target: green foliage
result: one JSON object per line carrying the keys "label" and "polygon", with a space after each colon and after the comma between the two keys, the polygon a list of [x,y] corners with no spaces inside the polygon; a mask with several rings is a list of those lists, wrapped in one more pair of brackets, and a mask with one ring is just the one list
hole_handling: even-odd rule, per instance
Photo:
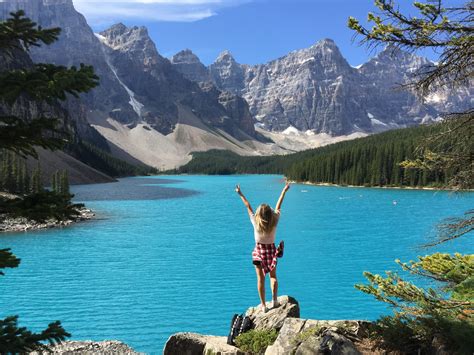
{"label": "green foliage", "polygon": [[398,351],[402,350],[404,354],[408,354],[417,353],[426,354],[437,353],[436,345],[445,344],[453,353],[470,355],[474,346],[474,323],[454,318],[431,317],[421,318],[414,318],[398,313],[393,316],[383,316],[376,322],[371,333],[371,338],[376,341],[379,346],[388,351]]}
{"label": "green foliage", "polygon": [[443,287],[438,290],[420,287],[411,282],[406,281],[394,272],[387,271],[385,277],[367,272],[363,273],[368,281],[368,285],[356,285],[357,289],[373,296],[378,300],[389,304],[393,307],[395,312],[394,316],[386,316],[378,320],[376,330],[377,337],[381,342],[381,346],[391,350],[406,349],[410,352],[418,348],[428,352],[434,338],[447,345],[451,350],[462,353],[471,346],[471,351],[474,347],[474,281],[474,255],[449,254],[435,253],[435,254],[419,257],[417,261],[406,263],[397,262],[405,270],[415,275],[421,276],[434,280]]}
{"label": "green foliage", "polygon": [[310,327],[303,331],[299,333],[292,339],[292,343],[296,345],[306,341],[307,340],[312,337],[321,334],[322,330],[327,329],[316,325]]}
{"label": "green foliage", "polygon": [[[51,150],[55,150],[64,147],[65,139],[56,136],[61,133],[55,128],[59,120],[43,117],[35,118],[27,122],[20,118],[13,116],[0,116],[0,149],[4,150],[8,150],[24,157],[29,156],[37,158],[35,147],[40,147]],[[46,133],[51,136],[45,138]]]}
{"label": "green foliage", "polygon": [[14,13],[10,13],[11,17],[5,21],[0,23],[0,49],[11,51],[13,49],[28,49],[32,46],[39,46],[41,42],[45,44],[50,44],[57,40],[61,30],[60,28],[56,28],[44,29],[25,17],[25,12],[21,10]]}
{"label": "green foliage", "polygon": [[69,185],[68,174],[66,170],[62,171],[57,171],[52,175],[51,184],[51,190],[55,193],[59,195],[67,196],[70,195]]}
{"label": "green foliage", "polygon": [[25,194],[29,192],[30,184],[30,177],[27,171],[26,162],[25,160],[13,153],[4,151],[0,153],[0,190],[15,194]]}
{"label": "green foliage", "polygon": [[75,218],[80,215],[79,208],[84,206],[81,204],[72,204],[71,199],[74,195],[66,194],[62,194],[50,191],[43,190],[41,192],[30,194],[24,197],[12,199],[0,199],[0,213],[9,215],[13,217],[23,217],[40,222],[50,219],[54,219],[61,221]]}
{"label": "green foliage", "polygon": [[285,174],[289,180],[317,183],[325,183],[345,185],[374,186],[420,187],[425,186],[444,187],[457,171],[454,167],[432,171],[424,169],[405,169],[400,165],[406,160],[416,156],[416,150],[420,141],[441,130],[442,125],[431,125],[395,130],[349,141],[342,142],[319,148],[282,156],[253,157],[241,156],[227,151],[213,150],[206,152],[193,153],[193,160],[176,171],[180,173],[226,174],[269,173]]}
{"label": "green foliage", "polygon": [[65,101],[67,97],[66,94],[70,94],[76,98],[80,93],[89,91],[98,85],[98,78],[94,73],[93,67],[81,64],[79,70],[75,67],[68,68],[51,64],[35,64],[33,68],[9,71],[0,75],[0,95],[6,102],[13,104],[21,94],[27,94],[30,99],[52,103],[57,99]]}
{"label": "green foliage", "polygon": [[352,17],[348,18],[348,27],[354,31],[356,35],[362,38],[361,43],[373,46],[391,44],[405,49],[412,50],[423,48],[435,48],[441,53],[437,65],[423,68],[418,74],[418,79],[410,85],[424,96],[432,90],[441,87],[451,88],[469,83],[474,65],[474,40],[472,24],[474,17],[474,4],[470,1],[466,1],[462,4],[454,4],[450,7],[444,5],[442,0],[434,0],[414,1],[413,6],[419,14],[409,15],[402,13],[394,0],[375,0],[375,5],[378,9],[377,13],[370,12],[366,20],[374,26],[369,28],[362,25],[359,20]]}
{"label": "green foliage", "polygon": [[[11,253],[10,249],[0,249],[0,269],[9,268],[15,268],[19,266],[20,260],[15,255]],[[4,274],[1,270],[0,272],[0,276],[3,276]]]}
{"label": "green foliage", "polygon": [[221,150],[212,150],[205,152],[198,152],[192,153],[192,160],[174,172],[180,173],[217,175],[242,174],[281,173],[284,168],[292,163],[286,156],[249,157],[247,156],[241,156],[233,152]]}
{"label": "green foliage", "polygon": [[242,350],[249,353],[254,354],[263,354],[268,346],[272,345],[276,339],[278,335],[277,331],[275,329],[269,330],[253,330],[240,334],[235,340],[236,345]]}
{"label": "green foliage", "polygon": [[[25,98],[31,101],[53,103],[67,98],[67,94],[77,97],[79,93],[87,92],[98,85],[98,78],[95,74],[92,67],[81,64],[79,69],[73,67],[69,68],[48,64],[39,63],[27,68],[7,71],[0,73],[0,103],[10,108],[21,98]],[[34,117],[29,120],[12,115],[1,115],[0,120],[0,148],[12,151],[23,156],[37,156],[35,145],[51,150],[58,149],[64,145],[65,140],[60,137],[63,133],[56,129],[57,119],[41,117]],[[48,44],[54,42],[58,37],[60,29],[43,29],[24,16],[23,10],[11,14],[12,18],[0,23],[0,50],[2,55],[11,56],[15,52],[27,50],[32,46],[40,45],[39,41]]]}
{"label": "green foliage", "polygon": [[151,175],[157,173],[157,169],[144,165],[134,165],[120,159],[114,157],[105,151],[92,144],[85,141],[81,141],[71,146],[67,147],[67,152],[88,165],[110,176],[114,177]]}
{"label": "green foliage", "polygon": [[48,347],[41,342],[47,341],[52,345],[60,343],[70,336],[70,334],[64,330],[59,321],[54,322],[49,324],[47,328],[39,333],[34,333],[23,327],[18,327],[18,316],[11,316],[0,321],[0,351],[2,354],[7,353],[24,353],[34,351],[44,351],[48,352]]}

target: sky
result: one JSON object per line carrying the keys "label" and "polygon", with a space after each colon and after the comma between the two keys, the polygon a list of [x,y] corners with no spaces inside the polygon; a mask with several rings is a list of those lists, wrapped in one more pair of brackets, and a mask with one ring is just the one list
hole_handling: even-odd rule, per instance
{"label": "sky", "polygon": [[[190,49],[207,65],[213,62],[221,51],[230,50],[237,62],[244,64],[259,64],[278,58],[294,50],[308,47],[324,38],[330,38],[334,40],[349,63],[356,66],[366,61],[375,54],[353,40],[353,32],[347,26],[347,20],[350,15],[365,22],[368,12],[377,10],[373,4],[373,0],[73,0],[76,9],[84,15],[96,33],[120,21],[128,26],[146,26],[161,55],[169,57],[186,48]],[[399,0],[402,9],[411,9],[410,0]],[[435,60],[437,55],[429,53],[421,53]]]}

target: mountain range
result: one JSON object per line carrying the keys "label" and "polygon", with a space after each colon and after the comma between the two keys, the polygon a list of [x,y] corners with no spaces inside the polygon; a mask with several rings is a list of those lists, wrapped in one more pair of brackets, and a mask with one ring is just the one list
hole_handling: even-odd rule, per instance
{"label": "mountain range", "polygon": [[454,93],[439,92],[422,101],[409,91],[396,90],[397,85],[407,82],[419,67],[435,65],[426,59],[389,47],[358,68],[350,66],[332,40],[324,39],[308,48],[292,52],[287,55],[264,64],[254,65],[239,64],[228,51],[222,52],[213,64],[206,67],[189,48],[168,59],[159,54],[145,27],[128,27],[119,23],[100,33],[94,33],[83,16],[75,10],[72,0],[5,0],[0,3],[0,19],[8,18],[10,12],[23,9],[27,15],[43,27],[62,27],[62,32],[59,40],[51,45],[33,48],[30,53],[33,62],[45,62],[69,66],[82,63],[93,65],[101,85],[78,100],[71,99],[64,105],[79,137],[107,151],[116,157],[135,164],[146,164],[162,169],[173,168],[189,161],[191,152],[212,149],[227,149],[243,155],[281,154],[394,128],[409,126],[438,120],[441,114],[447,110],[458,109],[471,104],[473,94],[467,89]]}

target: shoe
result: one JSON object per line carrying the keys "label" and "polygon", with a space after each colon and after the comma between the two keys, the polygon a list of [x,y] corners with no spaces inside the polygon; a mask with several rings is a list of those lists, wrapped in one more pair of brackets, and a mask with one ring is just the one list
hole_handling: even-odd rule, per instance
{"label": "shoe", "polygon": [[259,308],[260,311],[264,313],[267,313],[268,311],[268,307],[267,309],[266,305],[260,305]]}
{"label": "shoe", "polygon": [[280,302],[279,304],[278,300],[273,300],[272,303],[272,309],[274,308],[278,308],[280,306]]}
{"label": "shoe", "polygon": [[277,246],[277,257],[281,258],[282,256],[283,258],[284,248],[284,241],[282,241],[279,244],[278,248]]}

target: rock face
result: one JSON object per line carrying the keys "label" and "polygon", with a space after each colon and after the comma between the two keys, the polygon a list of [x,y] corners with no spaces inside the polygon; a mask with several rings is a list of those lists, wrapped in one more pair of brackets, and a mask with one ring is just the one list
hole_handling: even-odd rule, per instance
{"label": "rock face", "polygon": [[280,306],[272,309],[270,307],[270,303],[266,304],[269,310],[265,313],[260,310],[258,306],[247,309],[246,315],[249,316],[252,321],[254,329],[274,329],[279,330],[282,328],[284,321],[288,318],[299,318],[300,314],[300,310],[298,302],[292,296],[280,296],[278,299]]}
{"label": "rock face", "polygon": [[359,340],[366,336],[370,323],[363,321],[323,321],[294,318],[288,318],[285,321],[274,344],[267,348],[265,354],[270,355],[276,354],[281,355],[292,353],[297,354],[360,354],[360,353],[353,341]]}
{"label": "rock face", "polygon": [[163,351],[163,355],[192,355],[203,354],[205,355],[210,354],[243,355],[246,354],[237,348],[226,343],[227,339],[226,337],[212,336],[204,335],[193,333],[178,333],[171,336],[168,340]]}
{"label": "rock face", "polygon": [[[60,27],[62,31],[59,40],[50,46],[42,46],[31,51],[32,61],[52,63],[69,66],[84,63],[92,65],[100,79],[99,86],[81,97],[82,105],[72,100],[67,104],[73,120],[83,123],[85,135],[92,124],[108,141],[113,154],[122,149],[121,157],[130,157],[130,162],[144,161],[143,157],[151,145],[137,132],[128,132],[139,125],[143,125],[157,133],[157,137],[161,138],[175,132],[180,123],[199,129],[200,135],[193,129],[186,130],[186,135],[192,131],[198,143],[182,144],[171,138],[172,152],[177,151],[182,161],[186,161],[190,151],[205,150],[214,148],[243,150],[252,155],[254,147],[239,144],[241,140],[259,140],[254,128],[254,119],[245,100],[238,97],[230,97],[216,88],[203,87],[181,74],[170,61],[159,54],[145,27],[128,27],[119,23],[98,34],[94,34],[83,16],[74,9],[72,0],[6,0],[0,2],[0,20],[8,17],[10,12],[23,9],[27,15],[43,27]],[[117,134],[140,135],[138,139],[123,145],[117,144]],[[187,52],[175,58],[176,65],[192,65],[192,55]],[[110,133],[121,131],[111,138],[103,132],[109,128]],[[158,149],[149,153],[155,156],[163,155]],[[151,164],[161,168],[163,160]],[[174,163],[168,163],[166,168],[174,167]],[[118,129],[111,121],[119,124]],[[223,132],[231,137],[223,137]],[[212,142],[207,147],[205,142]],[[200,81],[204,78],[196,76]]]}
{"label": "rock face", "polygon": [[[415,72],[419,69],[434,64],[424,58],[388,47],[368,62],[357,68],[351,67],[340,52],[334,41],[325,38],[308,48],[292,52],[287,55],[264,64],[254,66],[239,64],[228,51],[221,53],[216,60],[208,69],[213,83],[220,89],[242,96],[248,102],[251,112],[265,129],[281,132],[289,127],[294,127],[301,131],[313,130],[319,133],[327,133],[338,136],[358,132],[372,133],[394,128],[398,128],[436,120],[441,113],[451,110],[466,108],[472,105],[472,89],[462,89],[455,93],[440,92],[432,95],[422,103],[413,93],[396,88],[412,79]],[[187,76],[192,80],[200,80],[195,77]]]}
{"label": "rock face", "polygon": [[[259,311],[257,307],[249,308],[246,313],[253,321],[253,328],[259,330],[268,330],[275,329],[279,332],[276,341],[266,349],[265,355],[277,355],[296,354],[300,355],[319,354],[349,355],[370,354],[379,354],[380,352],[367,351],[358,349],[358,342],[362,339],[367,337],[371,323],[364,321],[326,321],[303,319],[299,318],[299,304],[293,297],[287,296],[279,297],[280,306],[265,313]],[[226,344],[226,337],[209,336],[192,333],[176,333],[169,338],[164,349],[164,355],[197,354],[218,354],[239,355],[243,352],[236,347]]]}
{"label": "rock face", "polygon": [[199,82],[206,82],[211,80],[211,78],[207,68],[202,64],[197,56],[189,49],[184,49],[186,50],[181,51],[174,55],[171,59],[171,64],[188,79],[192,81]]}

